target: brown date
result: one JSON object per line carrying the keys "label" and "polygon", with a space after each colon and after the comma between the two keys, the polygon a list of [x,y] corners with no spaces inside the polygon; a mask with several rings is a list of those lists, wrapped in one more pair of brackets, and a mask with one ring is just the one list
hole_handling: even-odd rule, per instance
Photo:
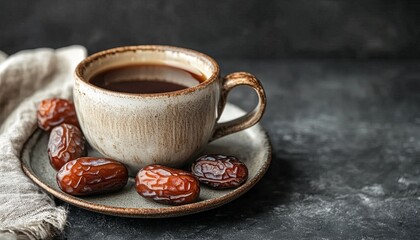
{"label": "brown date", "polygon": [[126,167],[121,163],[115,160],[105,158],[87,157],[82,157],[66,163],[59,171],[56,176],[57,183],[61,190],[69,194],[77,196],[90,195],[115,191],[122,189],[126,184],[128,180],[128,172]]}
{"label": "brown date", "polygon": [[158,165],[150,165],[141,169],[136,176],[136,191],[142,196],[153,200],[160,203],[175,205],[180,205],[195,202],[199,196],[200,189],[198,180],[190,173],[180,170]]}
{"label": "brown date", "polygon": [[53,98],[49,98],[51,99],[46,99],[42,101],[38,106],[37,113],[38,126],[42,129],[46,131],[50,130],[54,127],[59,125],[65,123],[71,124],[79,127],[79,125],[76,114],[74,104],[66,99]]}
{"label": "brown date", "polygon": [[53,128],[51,131],[48,144],[48,154],[50,161],[51,165],[58,171],[63,165],[69,161],[76,159],[85,155],[85,141],[82,133],[79,128],[73,125],[69,124],[62,124]]}
{"label": "brown date", "polygon": [[200,182],[209,186],[216,189],[236,188],[246,181],[248,177],[248,170],[245,164],[238,160],[236,157],[217,154],[213,155],[205,155],[200,157],[192,164],[191,168],[192,174],[198,178]]}

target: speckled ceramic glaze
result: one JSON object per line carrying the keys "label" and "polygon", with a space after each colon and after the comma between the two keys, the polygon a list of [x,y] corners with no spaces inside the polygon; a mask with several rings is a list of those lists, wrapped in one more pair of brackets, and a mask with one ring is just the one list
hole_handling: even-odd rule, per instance
{"label": "speckled ceramic glaze", "polygon": [[[219,67],[213,59],[201,53],[191,50],[166,46],[133,46],[112,49],[97,53],[87,58],[78,65],[75,72],[74,93],[74,102],[81,127],[86,138],[90,145],[105,156],[118,160],[126,164],[132,176],[144,165],[159,163],[167,166],[178,167],[184,165],[210,141],[226,135],[250,127],[259,121],[265,109],[265,96],[263,88],[257,79],[249,73],[240,72],[231,74],[223,78],[219,78]],[[103,89],[89,83],[89,79],[94,75],[106,69],[140,63],[168,65],[203,74],[206,80],[200,84],[178,91],[154,94],[134,94],[111,91]],[[221,124],[216,123],[223,110],[229,90],[238,85],[247,85],[255,89],[259,98],[259,102],[255,110],[243,117]]]}
{"label": "speckled ceramic glaze", "polygon": [[[134,179],[130,178],[127,185],[120,191],[106,194],[82,197],[72,196],[61,191],[56,182],[56,172],[51,166],[48,159],[47,149],[48,139],[48,133],[38,130],[34,133],[25,145],[22,152],[22,167],[25,173],[37,184],[42,188],[56,197],[76,206],[100,213],[119,216],[145,218],[152,218],[171,217],[191,214],[211,209],[227,203],[242,195],[254,186],[263,176],[269,167],[271,159],[271,148],[269,140],[266,134],[260,125],[256,125],[243,131],[238,132],[212,142],[204,148],[202,154],[207,154],[222,153],[228,155],[232,155],[237,157],[246,164],[249,174],[247,181],[242,185],[235,189],[219,190],[210,189],[202,184],[199,199],[197,202],[185,205],[177,206],[172,206],[156,203],[140,196],[135,189]],[[226,120],[233,119],[245,113],[242,110],[230,104],[226,104],[226,110],[220,120]],[[100,153],[91,148],[88,148],[88,156],[101,156]]]}

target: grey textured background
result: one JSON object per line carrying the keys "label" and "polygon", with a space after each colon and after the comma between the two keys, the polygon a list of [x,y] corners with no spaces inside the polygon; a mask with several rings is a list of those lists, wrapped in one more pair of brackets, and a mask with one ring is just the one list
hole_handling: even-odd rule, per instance
{"label": "grey textured background", "polygon": [[256,0],[196,1],[192,0],[174,1],[153,0],[105,1],[98,0],[82,1],[50,1],[46,0],[34,1],[30,0],[12,1],[1,0],[0,5],[0,49],[10,54],[21,49],[40,47],[59,47],[74,44],[85,45],[91,53],[116,46],[146,44],[166,44],[196,49],[217,58],[267,58],[290,57],[345,57],[368,58],[393,57],[412,58],[420,55],[420,1],[367,0],[363,1],[339,0],[333,1],[321,0],[312,1],[298,0],[294,1]]}
{"label": "grey textured background", "polygon": [[[223,74],[241,70],[253,73],[260,78],[267,92],[268,108],[261,123],[268,132],[273,144],[273,160],[268,172],[258,184],[242,197],[217,209],[189,216],[170,219],[132,219],[107,216],[83,210],[58,200],[58,204],[69,207],[69,225],[57,238],[64,239],[418,239],[420,235],[420,97],[420,1],[365,0],[307,1],[242,0],[228,1],[168,1],[156,0],[102,1],[98,0],[84,1],[0,1],[0,49],[10,54],[23,49],[39,47],[58,47],[77,44],[85,45],[90,53],[122,45],[153,44],[167,44],[196,49],[219,59]],[[256,98],[248,88],[233,89],[228,100],[248,110],[255,106]]]}

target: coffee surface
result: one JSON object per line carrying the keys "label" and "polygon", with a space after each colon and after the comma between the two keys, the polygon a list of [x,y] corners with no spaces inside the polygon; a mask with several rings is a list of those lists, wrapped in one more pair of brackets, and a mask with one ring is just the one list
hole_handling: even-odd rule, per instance
{"label": "coffee surface", "polygon": [[205,80],[204,75],[198,72],[197,73],[193,73],[184,69],[174,67],[166,65],[139,64],[137,65],[129,65],[121,67],[108,69],[97,74],[92,77],[89,82],[99,87],[109,90],[119,92],[142,94],[146,94],[170,92],[181,90],[194,86]]}

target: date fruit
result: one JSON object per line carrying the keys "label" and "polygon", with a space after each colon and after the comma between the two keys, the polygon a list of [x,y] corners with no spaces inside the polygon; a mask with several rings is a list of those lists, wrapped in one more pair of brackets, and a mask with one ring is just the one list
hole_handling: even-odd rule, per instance
{"label": "date fruit", "polygon": [[209,186],[216,189],[236,188],[246,181],[248,177],[248,170],[245,164],[238,160],[236,157],[217,154],[213,155],[205,155],[200,157],[192,164],[191,168],[192,174],[198,178],[200,182]]}
{"label": "date fruit", "polygon": [[150,165],[141,169],[138,173],[135,180],[136,182],[136,191],[142,196],[153,200],[160,203],[175,205],[180,205],[195,202],[199,196],[200,189],[198,180],[193,175],[188,172],[159,165]]}
{"label": "date fruit", "polygon": [[50,130],[54,127],[59,125],[65,123],[71,124],[79,127],[79,125],[76,114],[75,108],[73,103],[65,99],[53,98],[42,100],[37,109],[37,114],[38,126],[42,129],[46,131]]}
{"label": "date fruit", "polygon": [[105,158],[87,157],[83,157],[67,162],[59,171],[56,176],[57,183],[61,190],[71,195],[80,196],[104,193],[116,191],[122,189],[127,184],[128,178],[128,172],[126,167],[121,163],[115,160]]}
{"label": "date fruit", "polygon": [[53,128],[51,131],[48,144],[48,154],[51,164],[57,171],[66,163],[72,160],[76,159],[85,155],[85,141],[82,133],[79,128],[73,125],[69,124],[62,124]]}

